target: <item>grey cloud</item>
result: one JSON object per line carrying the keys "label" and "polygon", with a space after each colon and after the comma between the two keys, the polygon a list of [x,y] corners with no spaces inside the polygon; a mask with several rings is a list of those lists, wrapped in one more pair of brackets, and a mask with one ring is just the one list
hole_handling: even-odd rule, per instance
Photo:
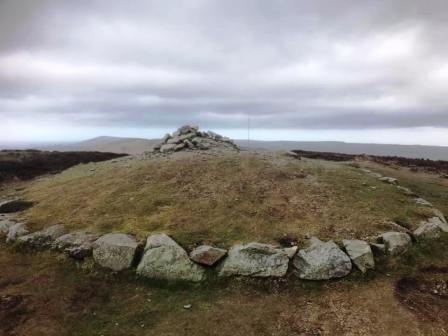
{"label": "grey cloud", "polygon": [[176,2],[148,1],[57,1],[6,0],[0,3],[0,115],[12,120],[65,120],[78,125],[147,127],[160,126],[175,127],[183,123],[192,122],[209,127],[232,128],[245,127],[245,115],[250,114],[253,126],[263,128],[400,128],[425,126],[448,127],[448,114],[445,88],[448,84],[448,50],[446,46],[448,10],[446,1],[429,0],[361,1],[356,0],[338,1],[254,1],[180,1]]}

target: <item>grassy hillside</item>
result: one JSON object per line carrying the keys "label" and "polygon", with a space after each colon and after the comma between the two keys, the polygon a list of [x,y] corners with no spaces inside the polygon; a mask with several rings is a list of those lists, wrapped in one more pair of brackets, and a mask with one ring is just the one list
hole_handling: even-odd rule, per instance
{"label": "grassy hillside", "polygon": [[26,186],[23,195],[27,199],[38,203],[25,214],[35,229],[57,223],[64,223],[72,229],[86,229],[96,232],[122,231],[135,234],[141,238],[152,232],[163,231],[172,235],[186,247],[202,241],[224,246],[240,241],[278,242],[287,238],[301,240],[307,235],[317,235],[322,238],[363,238],[390,229],[385,223],[394,219],[411,228],[415,228],[425,212],[414,204],[412,199],[397,192],[396,188],[365,175],[359,170],[346,163],[337,163],[306,159],[301,161],[275,154],[260,154],[242,153],[217,156],[200,155],[174,157],[170,159],[154,159],[99,163],[76,166],[58,175],[34,182]]}

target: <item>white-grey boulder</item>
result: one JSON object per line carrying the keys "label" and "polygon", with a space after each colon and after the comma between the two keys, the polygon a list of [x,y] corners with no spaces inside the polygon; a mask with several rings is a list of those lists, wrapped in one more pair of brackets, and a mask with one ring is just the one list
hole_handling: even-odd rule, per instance
{"label": "white-grey boulder", "polygon": [[395,255],[393,256],[399,255],[406,252],[410,247],[412,243],[411,237],[407,233],[397,232],[386,232],[379,237],[379,241],[384,243],[386,247],[386,250],[389,255]]}
{"label": "white-grey boulder", "polygon": [[292,246],[290,247],[284,248],[284,250],[287,255],[289,259],[292,259],[296,254],[298,250],[298,246]]}
{"label": "white-grey boulder", "polygon": [[190,258],[196,263],[208,266],[213,266],[219,261],[227,254],[227,250],[207,245],[201,245],[190,252]]}
{"label": "white-grey boulder", "polygon": [[435,222],[422,222],[421,224],[413,233],[414,236],[417,241],[424,241],[433,240],[437,239],[441,237],[443,231],[441,229]]}
{"label": "white-grey boulder", "polygon": [[430,223],[432,223],[436,225],[440,228],[442,232],[447,233],[448,233],[448,224],[442,220],[438,217],[433,217],[426,220]]}
{"label": "white-grey boulder", "polygon": [[69,255],[70,257],[81,260],[92,255],[93,243],[98,239],[98,235],[90,233],[83,231],[75,231],[77,232],[68,233],[63,235],[59,237],[53,242],[52,247],[57,250],[65,253]]}
{"label": "white-grey boulder", "polygon": [[19,237],[26,235],[29,233],[26,223],[20,222],[22,223],[17,223],[11,226],[8,231],[7,236],[6,242],[12,242],[16,241]]}
{"label": "white-grey boulder", "polygon": [[352,266],[350,259],[333,241],[323,242],[314,237],[310,239],[311,243],[311,246],[305,249],[300,250],[294,258],[293,261],[293,265],[295,269],[295,273],[299,278],[309,280],[325,280],[343,277],[347,275],[351,272]]}
{"label": "white-grey boulder", "polygon": [[51,246],[55,239],[67,233],[67,228],[63,225],[53,225],[43,230],[34,232],[20,237],[16,240],[20,243],[36,248],[43,248]]}
{"label": "white-grey boulder", "polygon": [[186,251],[171,238],[164,234],[157,234],[148,237],[143,256],[137,268],[137,274],[148,278],[166,280],[178,280],[198,282],[205,279],[205,271],[202,267],[191,261]]}
{"label": "white-grey boulder", "polygon": [[102,236],[93,243],[93,255],[95,262],[103,267],[111,269],[115,271],[119,271],[127,269],[131,267],[137,250],[138,245],[134,237],[121,233],[111,233]]}
{"label": "white-grey boulder", "polygon": [[289,259],[287,254],[283,249],[277,248],[271,245],[258,243],[253,242],[245,245],[236,245],[231,248],[219,271],[219,276],[240,276],[263,277],[281,277],[286,274],[288,267]]}
{"label": "white-grey boulder", "polygon": [[362,273],[366,272],[370,269],[374,269],[375,264],[372,251],[370,246],[367,242],[360,240],[343,240],[343,244],[348,255],[352,261]]}

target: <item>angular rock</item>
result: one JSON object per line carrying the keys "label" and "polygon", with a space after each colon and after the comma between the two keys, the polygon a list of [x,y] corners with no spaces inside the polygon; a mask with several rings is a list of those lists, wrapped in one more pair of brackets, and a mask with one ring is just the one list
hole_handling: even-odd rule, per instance
{"label": "angular rock", "polygon": [[137,250],[138,245],[134,237],[126,234],[118,233],[111,233],[102,236],[93,243],[93,255],[95,262],[96,262],[103,267],[118,271],[124,270],[131,267]]}
{"label": "angular rock", "polygon": [[62,225],[54,225],[41,231],[34,232],[20,237],[16,240],[20,243],[28,245],[35,248],[43,248],[51,246],[54,240],[65,234],[67,231],[66,227]]}
{"label": "angular rock", "polygon": [[298,250],[298,246],[291,246],[293,247],[284,248],[284,250],[290,260],[291,259],[294,257]]}
{"label": "angular rock", "polygon": [[93,246],[93,242],[98,239],[98,235],[93,234],[82,231],[78,231],[63,235],[56,239],[52,245],[53,248],[59,251],[63,252],[67,254],[71,257],[77,259],[83,259],[90,256],[92,253]]}
{"label": "angular rock", "polygon": [[9,199],[11,200],[6,200],[0,201],[0,213],[2,214],[6,214],[18,212],[23,211],[33,206],[33,203],[31,202],[18,199]]}
{"label": "angular rock", "polygon": [[309,280],[325,280],[343,277],[349,274],[352,268],[352,264],[349,257],[332,241],[323,242],[318,239],[313,237],[311,240],[311,246],[305,249],[300,250],[294,258],[293,261],[293,265],[295,269],[295,273],[299,278]]}
{"label": "angular rock", "polygon": [[370,246],[367,242],[360,240],[343,240],[343,244],[348,255],[352,261],[363,274],[369,269],[374,269],[375,265],[372,251]]}
{"label": "angular rock", "polygon": [[447,233],[448,233],[448,224],[442,220],[438,217],[431,217],[433,218],[429,218],[427,221],[436,225],[440,228],[442,232]]}
{"label": "angular rock", "polygon": [[288,267],[289,259],[287,253],[282,249],[276,248],[272,245],[256,243],[250,243],[245,245],[236,245],[231,248],[228,253],[228,257],[223,262],[219,272],[219,276],[241,276],[264,277],[281,277],[286,274]]}
{"label": "angular rock", "polygon": [[411,238],[407,233],[397,232],[387,232],[382,234],[378,239],[385,244],[387,253],[394,256],[402,254],[406,252],[410,247],[412,243]]}
{"label": "angular rock", "polygon": [[11,242],[15,241],[20,237],[29,233],[26,223],[17,223],[15,224],[9,228],[7,235],[7,239],[6,240],[7,242]]}
{"label": "angular rock", "polygon": [[443,232],[439,226],[436,223],[432,222],[422,222],[420,226],[415,230],[413,234],[414,236],[417,241],[434,240],[440,238]]}
{"label": "angular rock", "polygon": [[190,258],[197,263],[208,266],[213,266],[227,254],[227,250],[206,245],[202,245],[194,249],[190,254]]}
{"label": "angular rock", "polygon": [[166,280],[180,280],[197,282],[205,279],[205,270],[201,267],[190,260],[188,255],[185,250],[165,234],[158,234],[148,237],[144,254],[137,268],[137,274],[148,278]]}

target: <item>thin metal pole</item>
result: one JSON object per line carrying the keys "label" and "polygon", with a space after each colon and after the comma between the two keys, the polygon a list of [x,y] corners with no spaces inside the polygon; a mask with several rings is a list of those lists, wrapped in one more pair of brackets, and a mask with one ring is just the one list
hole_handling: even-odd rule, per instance
{"label": "thin metal pole", "polygon": [[249,147],[250,143],[250,112],[248,109],[247,116],[247,144]]}

